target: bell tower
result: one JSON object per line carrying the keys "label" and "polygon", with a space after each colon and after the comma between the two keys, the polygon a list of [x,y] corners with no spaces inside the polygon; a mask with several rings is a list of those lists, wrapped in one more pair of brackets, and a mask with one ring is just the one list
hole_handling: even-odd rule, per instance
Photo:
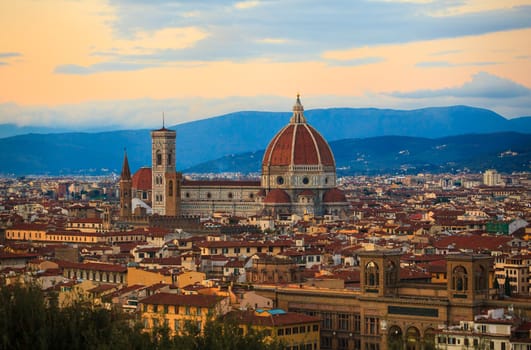
{"label": "bell tower", "polygon": [[397,293],[397,289],[399,281],[399,273],[401,252],[392,250],[386,251],[382,250],[380,251],[364,251],[359,253],[360,261],[360,285],[362,294],[366,296],[380,297],[389,296],[395,296]]}
{"label": "bell tower", "polygon": [[119,183],[120,199],[120,218],[126,218],[132,216],[132,182],[130,170],[128,162],[127,154],[124,150],[124,157],[122,169]]}
{"label": "bell tower", "polygon": [[166,215],[175,216],[179,214],[180,205],[180,174],[177,174],[175,166],[176,166],[176,131],[165,128],[163,122],[163,128],[151,131],[152,143],[152,204],[153,214]]}

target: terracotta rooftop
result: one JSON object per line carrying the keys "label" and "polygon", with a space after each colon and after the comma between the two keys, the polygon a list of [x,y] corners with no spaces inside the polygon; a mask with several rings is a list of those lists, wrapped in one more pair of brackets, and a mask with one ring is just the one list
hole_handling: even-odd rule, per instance
{"label": "terracotta rooftop", "polygon": [[272,189],[267,195],[264,200],[264,203],[291,203],[291,200],[288,194],[288,193],[281,189]]}

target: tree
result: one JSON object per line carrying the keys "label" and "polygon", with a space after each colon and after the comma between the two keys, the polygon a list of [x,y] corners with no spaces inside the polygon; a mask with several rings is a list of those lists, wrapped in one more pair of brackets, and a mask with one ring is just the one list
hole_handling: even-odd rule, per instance
{"label": "tree", "polygon": [[35,284],[28,285],[12,285],[0,287],[0,349],[65,349],[142,350],[146,349],[155,350],[211,350],[247,349],[254,350],[280,349],[280,345],[276,342],[266,343],[264,334],[253,330],[242,336],[238,325],[228,322],[224,323],[219,320],[210,320],[204,325],[202,333],[193,323],[187,324],[182,335],[172,336],[168,327],[164,324],[151,332],[145,332],[135,316],[123,313],[119,308],[109,310],[95,307],[82,301],[75,302],[66,307],[59,307],[56,293],[45,293]]}

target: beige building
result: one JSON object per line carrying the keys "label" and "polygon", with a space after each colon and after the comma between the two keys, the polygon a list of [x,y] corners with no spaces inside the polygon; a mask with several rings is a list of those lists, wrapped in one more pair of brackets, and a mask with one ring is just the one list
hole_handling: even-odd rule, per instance
{"label": "beige building", "polygon": [[[276,301],[275,307],[294,312],[304,313],[321,318],[321,349],[347,349],[382,350],[393,348],[389,346],[398,340],[404,345],[401,349],[421,350],[435,349],[435,338],[437,330],[449,325],[457,325],[462,321],[470,321],[484,309],[505,301],[493,301],[494,292],[492,288],[492,257],[482,255],[448,255],[446,259],[447,283],[441,284],[402,281],[399,277],[400,257],[402,253],[393,251],[368,251],[359,253],[361,281],[358,288],[336,289],[321,288],[296,284],[269,284],[255,285],[255,292]],[[515,311],[523,315],[531,316],[531,307],[530,303],[511,300],[507,305],[513,304]]]}
{"label": "beige building", "polygon": [[484,172],[483,177],[483,183],[484,185],[493,187],[494,186],[498,186],[502,184],[501,176],[500,175],[496,170],[492,169],[489,169]]}
{"label": "beige building", "polygon": [[169,293],[157,293],[139,301],[139,308],[144,326],[144,329],[148,331],[164,325],[168,326],[172,334],[180,334],[185,328],[190,326],[197,327],[198,330],[202,330],[207,321],[227,313],[230,309],[230,299],[211,295],[181,295]]}

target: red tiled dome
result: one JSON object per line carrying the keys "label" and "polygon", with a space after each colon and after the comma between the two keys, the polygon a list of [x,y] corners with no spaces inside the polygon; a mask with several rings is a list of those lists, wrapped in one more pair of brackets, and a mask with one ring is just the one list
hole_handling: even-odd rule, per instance
{"label": "red tiled dome", "polygon": [[308,189],[307,189],[303,191],[298,195],[301,196],[313,196],[315,195],[314,192]]}
{"label": "red tiled dome", "polygon": [[291,201],[290,197],[284,190],[280,189],[272,189],[267,195],[264,200],[264,203],[291,203]]}
{"label": "red tiled dome", "polygon": [[265,151],[262,166],[312,165],[336,166],[330,147],[322,136],[312,127],[307,123],[303,113],[303,108],[300,101],[297,97],[297,101],[293,109],[294,113],[288,125],[286,126],[274,137]]}
{"label": "red tiled dome", "polygon": [[150,191],[152,188],[152,169],[148,167],[142,167],[144,168],[140,168],[137,172],[136,171],[132,178],[132,188],[137,190],[146,191]]}
{"label": "red tiled dome", "polygon": [[326,191],[323,197],[323,202],[327,203],[331,203],[346,202],[346,197],[344,193],[340,190],[336,188],[329,189],[331,190]]}

